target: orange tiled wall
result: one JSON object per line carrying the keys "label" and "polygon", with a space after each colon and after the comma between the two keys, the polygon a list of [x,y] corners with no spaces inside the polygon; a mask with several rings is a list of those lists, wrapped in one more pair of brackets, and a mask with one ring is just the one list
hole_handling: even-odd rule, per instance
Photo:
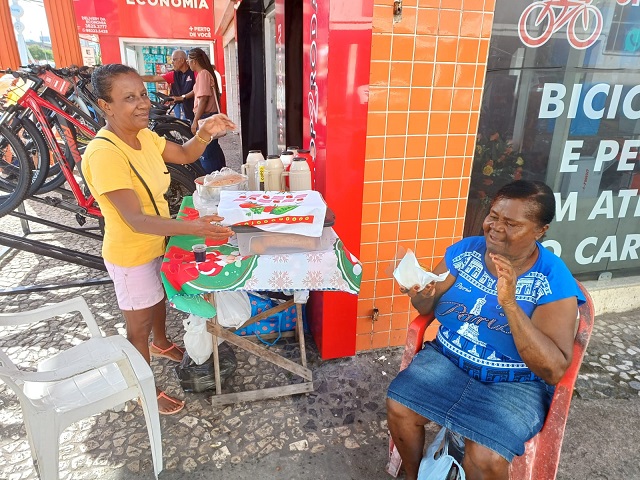
{"label": "orange tiled wall", "polygon": [[[461,238],[491,30],[495,0],[403,0],[402,20],[394,24],[392,0],[374,0],[374,8],[362,230],[361,259],[364,265],[363,280],[358,302],[357,351],[404,344],[409,319],[415,315],[406,296],[400,294],[389,273],[389,265],[394,261],[398,247],[411,248],[425,267],[431,268],[441,259],[447,246]],[[377,321],[371,320],[374,307],[379,311]]]}

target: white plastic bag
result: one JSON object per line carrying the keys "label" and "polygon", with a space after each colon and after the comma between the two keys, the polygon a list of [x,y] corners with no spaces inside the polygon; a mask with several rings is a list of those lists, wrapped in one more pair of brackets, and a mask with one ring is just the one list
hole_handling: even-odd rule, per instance
{"label": "white plastic bag", "polygon": [[465,474],[460,464],[449,452],[450,444],[450,440],[447,436],[447,430],[443,427],[436,436],[434,440],[428,447],[425,455],[421,461],[418,473],[418,480],[465,480]]}
{"label": "white plastic bag", "polygon": [[217,319],[219,324],[224,327],[229,327],[236,328],[240,326],[251,317],[251,304],[247,292],[241,291],[225,291],[221,292],[215,292],[215,301],[217,313]]}
{"label": "white plastic bag", "polygon": [[183,320],[183,324],[185,329],[184,340],[185,348],[190,357],[196,364],[201,365],[213,354],[213,343],[212,336],[207,330],[206,325],[207,319],[194,315],[190,315],[187,319]]}

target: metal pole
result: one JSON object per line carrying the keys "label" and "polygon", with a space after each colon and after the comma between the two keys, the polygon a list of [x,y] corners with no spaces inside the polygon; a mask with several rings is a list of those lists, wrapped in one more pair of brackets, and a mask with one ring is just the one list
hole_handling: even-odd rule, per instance
{"label": "metal pole", "polygon": [[[100,241],[103,240],[102,236],[89,232],[85,229],[82,229],[71,227],[54,222],[29,215],[25,213],[21,213],[17,211],[13,211],[8,214],[21,219],[21,221],[30,221],[47,226],[63,231],[76,234]],[[36,234],[45,232],[40,232],[28,230],[26,233]]]}
{"label": "metal pole", "polygon": [[36,285],[20,287],[16,287],[7,289],[0,289],[0,296],[4,296],[22,294],[28,294],[38,292],[56,290],[61,289],[94,286],[112,283],[111,278],[102,278],[104,279],[99,279],[66,283],[57,285],[52,284],[48,285]]}
{"label": "metal pole", "polygon": [[16,236],[0,232],[0,244],[32,253],[57,259],[99,270],[106,271],[106,268],[101,257],[67,249],[62,247]]}

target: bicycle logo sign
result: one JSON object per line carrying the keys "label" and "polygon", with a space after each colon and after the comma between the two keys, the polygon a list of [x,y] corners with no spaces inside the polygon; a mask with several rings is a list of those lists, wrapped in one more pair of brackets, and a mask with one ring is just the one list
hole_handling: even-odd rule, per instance
{"label": "bicycle logo sign", "polygon": [[[603,19],[602,14],[598,8],[592,4],[592,0],[540,0],[532,3],[525,9],[520,17],[518,31],[521,41],[529,47],[536,48],[545,44],[552,36],[566,25],[566,33],[569,44],[576,49],[585,49],[593,45],[600,35],[603,27]],[[625,5],[632,0],[617,0],[618,4]],[[635,6],[637,0],[633,0]]]}

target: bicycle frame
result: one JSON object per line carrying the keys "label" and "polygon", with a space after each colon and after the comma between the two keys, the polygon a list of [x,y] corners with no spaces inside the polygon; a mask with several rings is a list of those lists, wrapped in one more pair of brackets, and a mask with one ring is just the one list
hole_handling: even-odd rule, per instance
{"label": "bicycle frame", "polygon": [[[75,178],[62,150],[50,128],[42,128],[43,134],[56,161],[60,166],[64,175],[79,206],[89,215],[96,217],[102,217],[100,210],[95,204],[95,200],[92,195],[86,197]],[[33,88],[29,88],[17,103],[24,108],[32,111],[41,126],[50,125],[43,108],[53,111],[57,116],[69,122],[86,136],[93,138],[97,133],[85,126],[56,105],[40,97]],[[67,125],[60,122],[61,134],[79,168],[82,160],[74,135]]]}

